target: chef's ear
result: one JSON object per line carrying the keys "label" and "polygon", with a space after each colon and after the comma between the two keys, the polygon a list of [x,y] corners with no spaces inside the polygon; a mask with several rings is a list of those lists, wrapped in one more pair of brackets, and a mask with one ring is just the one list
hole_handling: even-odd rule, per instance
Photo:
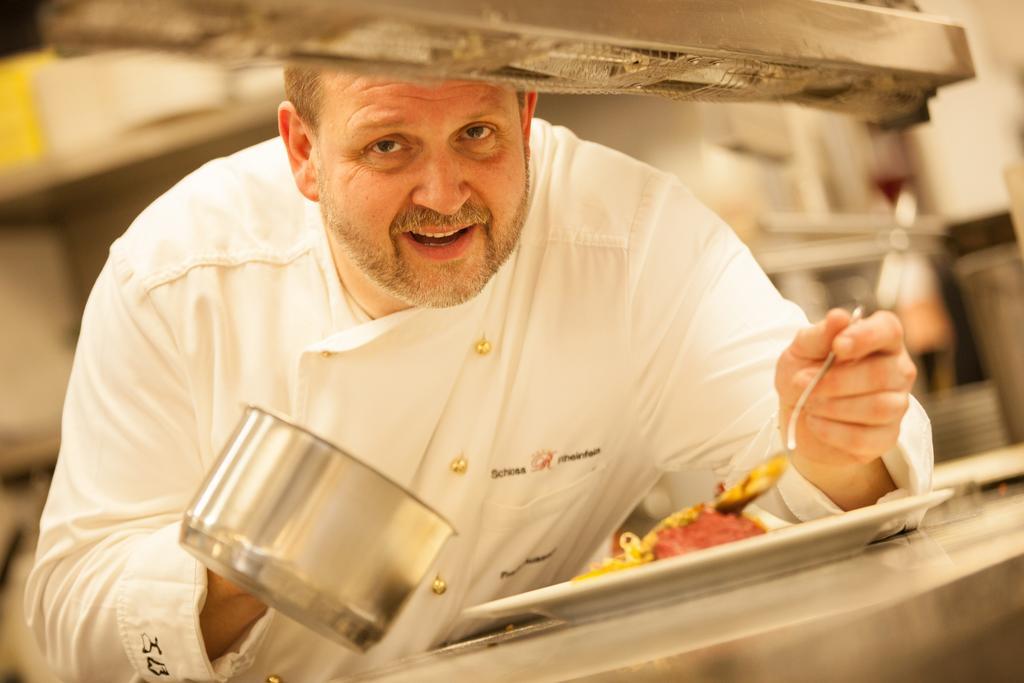
{"label": "chef's ear", "polygon": [[301,117],[293,104],[289,101],[283,101],[278,108],[278,123],[280,136],[285,145],[296,186],[305,197],[312,201],[319,201],[317,177],[317,168],[315,157],[314,131]]}

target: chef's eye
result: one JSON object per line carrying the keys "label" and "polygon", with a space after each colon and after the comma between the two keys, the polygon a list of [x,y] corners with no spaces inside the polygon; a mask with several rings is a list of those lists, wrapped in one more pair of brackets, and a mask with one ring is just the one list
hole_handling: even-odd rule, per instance
{"label": "chef's eye", "polygon": [[381,154],[392,154],[402,149],[403,147],[400,143],[394,140],[386,139],[373,143],[370,147],[371,151]]}
{"label": "chef's eye", "polygon": [[493,135],[493,131],[490,127],[482,125],[474,125],[465,129],[464,134],[466,137],[472,140],[483,140],[488,138]]}

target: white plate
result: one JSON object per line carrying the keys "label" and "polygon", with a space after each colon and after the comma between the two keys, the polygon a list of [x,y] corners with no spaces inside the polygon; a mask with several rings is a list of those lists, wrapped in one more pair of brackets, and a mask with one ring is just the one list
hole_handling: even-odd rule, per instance
{"label": "white plate", "polygon": [[492,619],[528,615],[539,615],[570,621],[578,620],[613,611],[723,588],[858,553],[888,525],[912,513],[929,509],[948,499],[954,493],[950,488],[922,495],[899,499],[851,511],[840,515],[785,527],[766,534],[578,582],[564,582],[468,608],[462,616],[467,619]]}

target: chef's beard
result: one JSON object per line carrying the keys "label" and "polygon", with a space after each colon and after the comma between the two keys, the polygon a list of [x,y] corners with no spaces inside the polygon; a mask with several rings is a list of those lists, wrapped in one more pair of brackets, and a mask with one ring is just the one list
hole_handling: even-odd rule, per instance
{"label": "chef's beard", "polygon": [[[319,203],[324,224],[348,259],[371,281],[390,296],[410,306],[432,308],[443,308],[461,305],[477,295],[510,257],[518,243],[527,214],[530,180],[528,160],[525,169],[525,179],[517,209],[505,225],[494,226],[493,215],[487,207],[469,200],[454,214],[446,215],[421,206],[414,206],[396,216],[389,227],[390,249],[383,249],[367,237],[371,232],[353,225],[344,219],[322,181],[323,173],[318,173]],[[430,276],[422,277],[423,271],[411,268],[399,248],[399,240],[405,232],[418,227],[460,228],[474,224],[484,244],[483,262],[467,273],[463,260],[429,264]]]}

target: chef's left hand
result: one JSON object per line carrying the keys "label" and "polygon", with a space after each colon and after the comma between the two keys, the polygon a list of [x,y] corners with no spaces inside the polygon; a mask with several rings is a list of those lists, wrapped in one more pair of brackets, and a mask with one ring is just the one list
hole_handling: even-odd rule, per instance
{"label": "chef's left hand", "polygon": [[872,503],[894,486],[880,458],[897,444],[901,420],[909,405],[909,393],[916,377],[916,369],[904,345],[902,325],[894,314],[883,310],[850,326],[851,314],[843,309],[832,309],[823,321],[800,331],[777,363],[775,383],[780,400],[780,426],[784,440],[790,414],[804,388],[809,384],[831,350],[836,352],[835,363],[811,394],[801,414],[797,428],[797,450],[793,457],[794,466],[842,507],[848,509]]}

